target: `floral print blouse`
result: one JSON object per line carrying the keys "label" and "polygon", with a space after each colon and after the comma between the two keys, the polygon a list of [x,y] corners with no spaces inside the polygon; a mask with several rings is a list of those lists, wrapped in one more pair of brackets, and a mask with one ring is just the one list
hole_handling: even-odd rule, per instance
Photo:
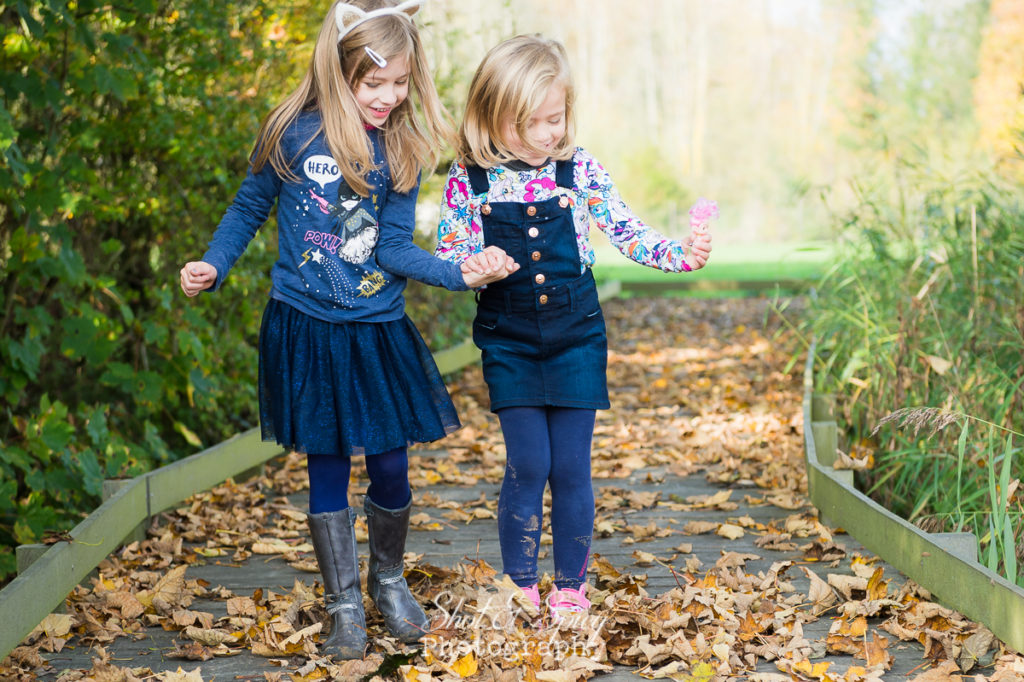
{"label": "floral print blouse", "polygon": [[582,273],[595,263],[595,255],[588,236],[592,221],[604,232],[619,251],[638,263],[670,272],[684,272],[685,245],[681,242],[669,239],[642,222],[622,200],[607,171],[592,155],[582,148],[577,148],[572,159],[575,188],[569,190],[556,186],[554,160],[537,169],[514,170],[501,166],[488,169],[489,191],[485,194],[474,194],[464,165],[456,160],[451,166],[442,201],[435,254],[443,259],[459,263],[484,249],[480,206],[486,202],[537,202],[564,195],[568,196],[572,209]]}

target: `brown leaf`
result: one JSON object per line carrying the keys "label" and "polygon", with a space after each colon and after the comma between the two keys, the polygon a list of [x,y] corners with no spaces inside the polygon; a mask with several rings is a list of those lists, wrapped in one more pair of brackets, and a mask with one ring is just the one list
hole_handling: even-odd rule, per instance
{"label": "brown leaf", "polygon": [[817,561],[828,562],[844,558],[847,553],[844,547],[835,544],[831,542],[824,542],[817,540],[803,548],[805,561]]}
{"label": "brown leaf", "polygon": [[491,566],[483,559],[468,560],[468,565],[464,565],[465,575],[471,584],[484,585],[489,584],[497,573],[496,569]]}
{"label": "brown leaf", "polygon": [[251,597],[235,597],[227,600],[226,605],[228,615],[235,616],[257,616],[257,606]]}
{"label": "brown leaf", "polygon": [[126,619],[132,619],[141,615],[145,612],[145,608],[136,596],[126,591],[120,591],[105,593],[104,598],[107,606],[118,609],[122,617]]}
{"label": "brown leaf", "polygon": [[50,613],[36,627],[29,636],[31,638],[36,635],[40,634],[44,634],[48,637],[63,637],[68,635],[75,622],[75,618],[69,614]]}
{"label": "brown leaf", "polygon": [[959,672],[956,662],[950,661],[944,661],[934,668],[911,679],[910,682],[961,682],[963,678],[959,675],[954,673]]}
{"label": "brown leaf", "polygon": [[768,533],[754,540],[754,545],[759,548],[778,551],[791,552],[797,548],[796,543],[790,541],[791,535],[787,533]]}
{"label": "brown leaf", "polygon": [[868,580],[858,577],[839,574],[828,574],[827,579],[828,583],[847,601],[855,601],[854,592],[866,592],[867,588]]}
{"label": "brown leaf", "polygon": [[757,560],[762,557],[754,554],[734,552],[733,551],[725,552],[723,550],[721,558],[715,564],[716,568],[725,569],[729,569],[744,566],[747,561],[752,560]]}
{"label": "brown leaf", "polygon": [[189,660],[205,661],[213,658],[214,654],[209,648],[195,641],[190,641],[183,644],[177,644],[175,649],[165,654],[170,658],[179,658]]}
{"label": "brown leaf", "polygon": [[719,528],[719,524],[714,522],[700,521],[690,521],[683,526],[683,532],[692,535],[697,535],[715,531]]}
{"label": "brown leaf", "polygon": [[190,626],[185,628],[182,634],[192,640],[211,647],[226,643],[232,643],[236,641],[235,636],[222,630],[199,628],[194,626]]}
{"label": "brown leaf", "polygon": [[831,587],[811,570],[805,567],[801,567],[801,569],[810,581],[808,596],[809,601],[816,606],[815,613],[820,613],[833,605],[838,599]]}
{"label": "brown leaf", "polygon": [[888,652],[889,640],[873,631],[871,638],[863,642],[862,650],[858,653],[854,654],[856,658],[861,658],[865,659],[868,667],[881,665],[887,670],[891,667],[894,659]]}
{"label": "brown leaf", "polygon": [[958,661],[960,669],[964,672],[969,672],[988,651],[995,640],[994,634],[986,628],[981,628],[965,640]]}
{"label": "brown leaf", "polygon": [[70,535],[70,531],[46,531],[41,539],[41,543],[45,545],[52,545],[61,542],[66,542],[71,543],[75,541],[74,537]]}

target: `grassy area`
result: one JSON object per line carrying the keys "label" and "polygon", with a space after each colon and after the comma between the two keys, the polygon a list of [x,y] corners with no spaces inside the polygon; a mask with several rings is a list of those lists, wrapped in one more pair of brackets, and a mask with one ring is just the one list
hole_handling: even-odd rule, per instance
{"label": "grassy area", "polygon": [[627,283],[668,283],[676,279],[687,282],[704,281],[708,282],[777,281],[815,279],[823,273],[833,254],[833,245],[823,242],[747,245],[716,245],[708,265],[700,271],[688,274],[665,273],[658,270],[640,265],[626,258],[609,243],[602,240],[595,243],[597,262],[593,270],[599,282],[617,280]]}

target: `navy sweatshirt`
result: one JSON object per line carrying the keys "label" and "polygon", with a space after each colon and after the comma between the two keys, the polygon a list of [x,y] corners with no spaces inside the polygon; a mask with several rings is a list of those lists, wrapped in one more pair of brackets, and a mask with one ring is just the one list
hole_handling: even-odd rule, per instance
{"label": "navy sweatshirt", "polygon": [[305,149],[301,149],[320,126],[319,112],[311,111],[299,115],[282,138],[283,158],[292,160],[291,170],[299,179],[299,183],[282,180],[268,162],[257,174],[249,171],[234,200],[223,217],[202,260],[216,267],[218,275],[213,291],[223,285],[229,271],[277,204],[279,258],[273,267],[271,296],[316,318],[330,322],[386,322],[403,317],[406,277],[453,290],[467,290],[459,265],[436,258],[413,243],[415,207],[419,186],[406,194],[394,190],[378,129],[367,131],[379,169],[369,173],[370,196],[362,199],[349,188],[331,154],[322,130]]}

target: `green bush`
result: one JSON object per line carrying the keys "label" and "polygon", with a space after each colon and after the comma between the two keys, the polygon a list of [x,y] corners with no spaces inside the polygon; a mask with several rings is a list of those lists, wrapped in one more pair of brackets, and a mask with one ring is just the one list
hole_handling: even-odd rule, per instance
{"label": "green bush", "polygon": [[[284,19],[265,1],[140,0],[118,5],[89,0],[0,4],[0,28],[3,32],[0,123],[0,584],[14,569],[13,546],[39,540],[47,531],[68,529],[99,503],[103,478],[133,476],[257,425],[255,344],[276,250],[273,220],[254,240],[221,294],[188,301],[179,291],[178,270],[184,261],[199,257],[245,173],[248,153],[261,118],[300,77],[321,19],[319,4],[295,2]],[[465,302],[423,288],[410,290],[410,305],[436,347],[446,345],[445,317]]]}

